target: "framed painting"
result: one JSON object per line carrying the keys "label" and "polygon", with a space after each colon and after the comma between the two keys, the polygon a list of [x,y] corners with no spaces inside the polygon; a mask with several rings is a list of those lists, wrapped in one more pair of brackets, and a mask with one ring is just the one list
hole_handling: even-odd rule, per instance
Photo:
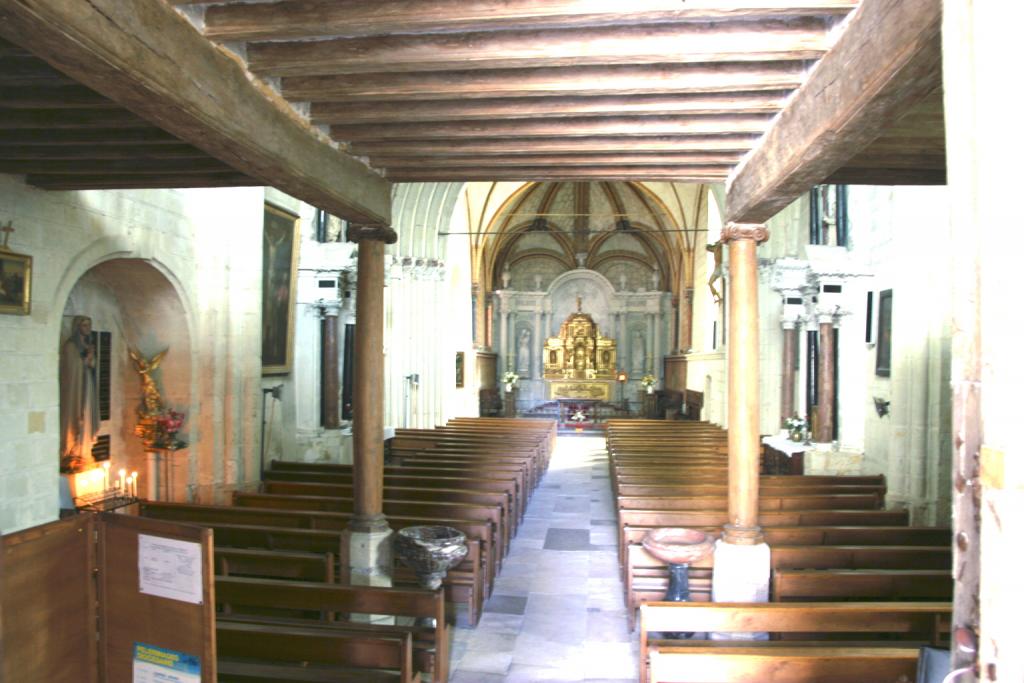
{"label": "framed painting", "polygon": [[892,289],[881,291],[878,298],[878,315],[876,357],[876,376],[890,377],[891,371],[891,334],[892,302]]}
{"label": "framed painting", "polygon": [[265,204],[263,235],[262,306],[262,370],[264,375],[286,374],[290,372],[295,322],[294,313],[296,294],[296,270],[299,241],[299,216],[269,204]]}
{"label": "framed painting", "polygon": [[0,314],[26,315],[30,314],[31,293],[32,257],[28,255],[18,254],[0,247]]}

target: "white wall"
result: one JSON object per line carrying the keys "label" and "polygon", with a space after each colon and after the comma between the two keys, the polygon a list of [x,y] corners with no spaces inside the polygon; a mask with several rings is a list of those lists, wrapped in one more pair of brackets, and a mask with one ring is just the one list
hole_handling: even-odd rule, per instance
{"label": "white wall", "polygon": [[[189,342],[191,375],[184,390],[174,396],[185,403],[188,450],[181,455],[179,496],[208,501],[256,477],[253,459],[258,441],[259,356],[262,189],[46,192],[26,186],[20,178],[0,175],[0,222],[14,221],[10,249],[34,256],[31,316],[0,315],[0,492],[0,530],[8,532],[53,520],[57,515],[59,441],[58,354],[63,314],[76,284],[93,266],[116,259],[138,259],[159,273],[179,298]],[[138,378],[114,380],[114,395],[138,392]],[[130,453],[113,453],[115,467],[131,458]],[[102,300],[93,293],[79,299],[84,306]],[[115,285],[130,290],[133,283],[115,281]],[[132,309],[119,311],[122,317],[133,317]]]}

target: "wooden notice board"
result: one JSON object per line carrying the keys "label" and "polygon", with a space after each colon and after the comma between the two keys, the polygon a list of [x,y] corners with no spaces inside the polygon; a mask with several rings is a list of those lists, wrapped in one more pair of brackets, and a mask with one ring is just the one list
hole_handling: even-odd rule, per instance
{"label": "wooden notice board", "polygon": [[[194,662],[202,683],[216,682],[212,531],[198,527],[119,514],[85,514],[2,537],[3,556],[0,560],[0,682],[133,683],[137,653],[144,652]],[[196,589],[187,596],[159,594],[164,579],[194,574]],[[145,576],[140,584],[140,548],[145,549]],[[176,571],[153,571],[167,557],[166,567]],[[184,562],[173,553],[181,549]]]}

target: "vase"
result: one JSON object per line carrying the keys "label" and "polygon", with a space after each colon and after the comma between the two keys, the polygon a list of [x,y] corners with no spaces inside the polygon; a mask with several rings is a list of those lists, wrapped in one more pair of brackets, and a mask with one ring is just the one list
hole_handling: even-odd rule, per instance
{"label": "vase", "polygon": [[798,443],[803,441],[803,435],[802,430],[794,429],[789,432],[789,440]]}
{"label": "vase", "polygon": [[513,389],[513,384],[511,383],[505,383],[505,392],[507,393],[511,393]]}
{"label": "vase", "polygon": [[652,394],[654,393],[654,389],[653,385],[651,385],[646,387],[646,393],[648,394]]}

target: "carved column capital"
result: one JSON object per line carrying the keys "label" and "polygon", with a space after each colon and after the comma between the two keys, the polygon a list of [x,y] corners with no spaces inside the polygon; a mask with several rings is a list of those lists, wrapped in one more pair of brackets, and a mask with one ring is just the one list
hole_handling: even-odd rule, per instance
{"label": "carved column capital", "polygon": [[729,223],[722,229],[720,238],[723,243],[739,240],[753,240],[759,244],[765,242],[769,237],[769,232],[763,224],[737,223]]}
{"label": "carved column capital", "polygon": [[369,225],[349,224],[346,237],[348,241],[357,243],[363,240],[376,240],[384,242],[386,244],[394,244],[397,240],[397,234],[391,227],[384,225]]}

